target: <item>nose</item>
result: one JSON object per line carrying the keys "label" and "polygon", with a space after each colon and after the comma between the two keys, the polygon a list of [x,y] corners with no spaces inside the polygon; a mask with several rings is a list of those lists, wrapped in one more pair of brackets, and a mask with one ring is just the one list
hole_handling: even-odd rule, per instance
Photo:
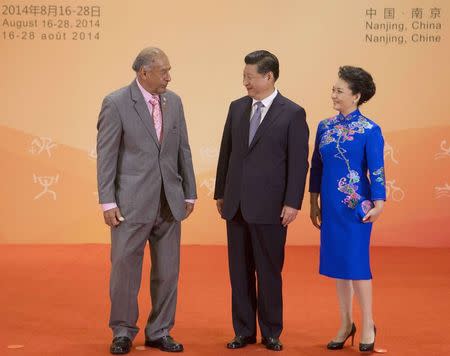
{"label": "nose", "polygon": [[166,78],[167,82],[170,82],[171,80],[171,75],[168,73]]}

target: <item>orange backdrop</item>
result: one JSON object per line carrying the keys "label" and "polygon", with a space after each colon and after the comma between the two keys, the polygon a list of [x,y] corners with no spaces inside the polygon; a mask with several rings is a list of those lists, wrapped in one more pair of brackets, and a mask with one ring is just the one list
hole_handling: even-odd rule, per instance
{"label": "orange backdrop", "polygon": [[[131,82],[134,76],[130,66],[138,51],[148,45],[160,46],[169,56],[173,69],[171,87],[184,101],[198,186],[199,198],[193,215],[184,225],[182,241],[186,244],[225,244],[225,225],[216,212],[212,194],[220,138],[229,102],[245,94],[242,82],[243,57],[250,51],[263,48],[277,54],[281,64],[281,75],[277,87],[285,95],[305,107],[311,131],[311,145],[319,121],[334,114],[330,104],[330,90],[340,65],[347,64],[361,66],[373,74],[378,90],[376,96],[361,110],[381,125],[387,143],[385,152],[388,190],[388,201],[384,214],[374,230],[373,243],[381,245],[430,246],[450,246],[450,113],[448,87],[450,72],[449,20],[450,2],[443,0],[406,0],[282,1],[187,1],[177,0],[160,2],[136,1],[129,3],[108,0],[88,1],[1,1],[0,6],[0,98],[0,149],[2,164],[0,243],[64,243],[109,242],[109,236],[97,202],[95,160],[96,121],[102,98],[108,93]],[[289,229],[288,244],[318,244],[318,232],[312,228],[308,218],[309,198],[305,196],[302,213]]]}

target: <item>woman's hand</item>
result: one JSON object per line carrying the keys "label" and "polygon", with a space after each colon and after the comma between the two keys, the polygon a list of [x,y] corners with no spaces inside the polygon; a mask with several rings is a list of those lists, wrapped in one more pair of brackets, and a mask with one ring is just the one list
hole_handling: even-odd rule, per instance
{"label": "woman's hand", "polygon": [[320,230],[321,226],[322,217],[321,216],[321,210],[319,206],[318,200],[319,194],[317,193],[311,193],[310,210],[310,218],[312,222],[312,223],[316,228]]}
{"label": "woman's hand", "polygon": [[382,200],[377,200],[373,202],[375,206],[365,215],[362,221],[365,223],[372,222],[372,223],[376,221],[378,219],[382,212],[384,207],[384,201]]}

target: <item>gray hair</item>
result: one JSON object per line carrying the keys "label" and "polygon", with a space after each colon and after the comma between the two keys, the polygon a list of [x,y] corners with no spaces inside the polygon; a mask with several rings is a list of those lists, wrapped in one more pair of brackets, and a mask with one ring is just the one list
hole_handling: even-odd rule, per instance
{"label": "gray hair", "polygon": [[167,55],[160,49],[155,47],[147,47],[142,50],[137,56],[133,63],[132,68],[136,73],[143,67],[151,67],[151,66],[157,58],[163,57]]}

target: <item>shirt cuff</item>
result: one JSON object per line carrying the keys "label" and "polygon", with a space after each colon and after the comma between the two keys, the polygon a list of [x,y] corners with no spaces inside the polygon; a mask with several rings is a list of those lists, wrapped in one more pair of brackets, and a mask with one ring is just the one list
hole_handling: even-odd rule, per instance
{"label": "shirt cuff", "polygon": [[110,210],[114,208],[117,208],[117,204],[115,203],[108,203],[100,205],[102,206],[102,210],[105,211]]}
{"label": "shirt cuff", "polygon": [[193,204],[195,204],[196,200],[194,199],[185,199],[185,202]]}

